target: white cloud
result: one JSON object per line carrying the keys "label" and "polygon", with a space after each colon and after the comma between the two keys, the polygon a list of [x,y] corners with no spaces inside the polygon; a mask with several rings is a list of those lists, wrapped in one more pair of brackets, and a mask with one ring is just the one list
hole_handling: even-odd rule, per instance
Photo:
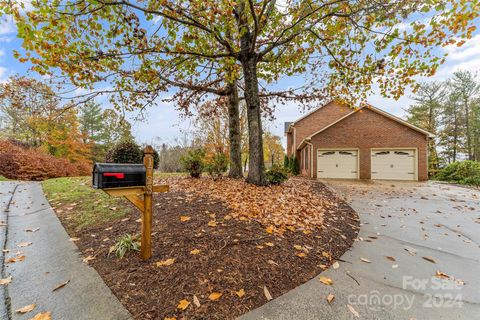
{"label": "white cloud", "polygon": [[11,18],[6,17],[8,18],[0,20],[0,35],[8,35],[16,32],[16,27],[11,19]]}
{"label": "white cloud", "polygon": [[471,38],[467,40],[464,45],[459,47],[455,44],[444,47],[443,49],[448,55],[448,59],[452,61],[461,60],[480,55],[480,33]]}
{"label": "white cloud", "polygon": [[8,69],[5,68],[0,66],[0,84],[5,83],[7,80],[7,73]]}
{"label": "white cloud", "polygon": [[5,51],[1,49],[0,50],[0,58],[4,56],[5,55]]}

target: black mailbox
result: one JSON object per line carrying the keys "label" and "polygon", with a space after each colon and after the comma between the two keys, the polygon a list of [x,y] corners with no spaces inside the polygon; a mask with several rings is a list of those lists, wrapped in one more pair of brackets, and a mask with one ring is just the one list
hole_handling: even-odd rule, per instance
{"label": "black mailbox", "polygon": [[145,186],[146,182],[146,167],[142,164],[128,164],[106,163],[95,163],[93,168],[92,179],[93,188],[101,189],[106,188],[114,188],[134,186]]}

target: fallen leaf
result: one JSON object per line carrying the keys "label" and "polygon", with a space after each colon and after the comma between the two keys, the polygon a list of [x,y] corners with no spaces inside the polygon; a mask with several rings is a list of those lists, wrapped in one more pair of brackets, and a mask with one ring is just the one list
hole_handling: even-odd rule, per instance
{"label": "fallen leaf", "polygon": [[450,276],[445,273],[440,271],[436,271],[435,277],[436,276],[437,278],[444,279],[450,279]]}
{"label": "fallen leaf", "polygon": [[200,253],[202,251],[198,249],[193,249],[195,250],[191,250],[190,253],[190,254],[195,255]]}
{"label": "fallen leaf", "polygon": [[243,288],[235,292],[237,296],[241,298],[242,297],[245,295],[245,292]]}
{"label": "fallen leaf", "polygon": [[211,227],[216,227],[217,226],[217,222],[214,220],[212,220],[208,222],[208,226]]}
{"label": "fallen leaf", "polygon": [[274,261],[270,259],[270,260],[267,261],[268,263],[274,265],[278,266],[279,264]]}
{"label": "fallen leaf", "polygon": [[193,303],[194,303],[196,307],[200,307],[201,305],[196,295],[193,295]]}
{"label": "fallen leaf", "polygon": [[265,229],[267,233],[272,234],[274,229],[272,226],[270,226]]}
{"label": "fallen leaf", "polygon": [[167,266],[171,265],[175,262],[175,258],[170,258],[168,259],[156,262],[156,266],[158,267],[163,266]]}
{"label": "fallen leaf", "polygon": [[303,252],[298,252],[300,253],[296,253],[296,257],[297,256],[302,258],[306,256],[307,255]]}
{"label": "fallen leaf", "polygon": [[89,262],[94,260],[96,258],[90,255],[86,257],[83,259],[83,262],[88,264]]}
{"label": "fallen leaf", "polygon": [[12,276],[7,277],[9,278],[0,279],[0,285],[9,285],[7,284],[11,283],[12,279]]}
{"label": "fallen leaf", "polygon": [[185,222],[190,220],[192,218],[188,216],[180,216],[180,221]]}
{"label": "fallen leaf", "polygon": [[351,305],[347,304],[347,306],[350,312],[357,318],[359,318],[359,314]]}
{"label": "fallen leaf", "polygon": [[334,269],[338,269],[340,266],[338,262],[336,260],[332,265],[332,266]]}
{"label": "fallen leaf", "polygon": [[37,314],[32,318],[29,320],[49,320],[53,319],[51,317],[51,312],[45,312],[43,313],[39,313]]}
{"label": "fallen leaf", "polygon": [[270,293],[266,286],[264,286],[264,294],[267,300],[269,301],[273,299],[273,298]]}
{"label": "fallen leaf", "polygon": [[386,256],[387,259],[391,261],[395,262],[396,260],[394,257],[390,256]]}
{"label": "fallen leaf", "polygon": [[269,242],[268,242],[264,244],[267,246],[272,247],[275,245],[273,243]]}
{"label": "fallen leaf", "polygon": [[319,281],[327,285],[331,285],[333,284],[333,280],[329,278],[322,276],[320,276]]}
{"label": "fallen leaf", "polygon": [[365,258],[361,258],[361,262],[362,261],[366,263],[371,263],[371,261]]}
{"label": "fallen leaf", "polygon": [[74,242],[80,240],[80,238],[70,238],[69,241]]}
{"label": "fallen leaf", "polygon": [[180,301],[177,307],[177,308],[181,310],[185,310],[190,304],[190,302],[188,300],[184,299]]}
{"label": "fallen leaf", "polygon": [[23,242],[21,243],[20,243],[16,246],[19,247],[26,247],[32,245],[32,242]]}
{"label": "fallen leaf", "polygon": [[332,294],[328,294],[327,299],[328,303],[331,304],[335,298],[336,297]]}
{"label": "fallen leaf", "polygon": [[40,230],[40,228],[31,228],[24,230],[27,232],[38,232],[36,231]]}
{"label": "fallen leaf", "polygon": [[62,283],[61,283],[55,287],[52,291],[53,292],[54,292],[62,288],[67,285],[70,281],[71,280],[68,280],[66,281]]}
{"label": "fallen leaf", "polygon": [[432,263],[436,263],[436,262],[433,258],[429,257],[422,257],[423,259]]}
{"label": "fallen leaf", "polygon": [[331,254],[328,252],[323,251],[322,254],[322,256],[329,258],[331,257]]}
{"label": "fallen leaf", "polygon": [[219,299],[222,295],[223,294],[218,292],[214,292],[210,294],[208,298],[209,300],[214,301]]}
{"label": "fallen leaf", "polygon": [[304,248],[302,246],[298,245],[294,245],[294,248],[297,250],[301,250]]}
{"label": "fallen leaf", "polygon": [[7,263],[13,263],[17,262],[22,261],[26,258],[25,257],[24,255],[20,255],[18,256],[9,258],[6,262]]}
{"label": "fallen leaf", "polygon": [[23,314],[27,313],[33,310],[36,306],[36,304],[30,304],[32,305],[28,305],[23,307],[16,310],[14,311],[21,314]]}

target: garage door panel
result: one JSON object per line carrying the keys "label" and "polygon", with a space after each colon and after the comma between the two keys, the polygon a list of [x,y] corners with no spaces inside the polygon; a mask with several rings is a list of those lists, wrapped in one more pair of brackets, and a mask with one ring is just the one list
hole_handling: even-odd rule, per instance
{"label": "garage door panel", "polygon": [[357,172],[358,150],[318,150],[317,155],[317,176],[320,178],[332,178],[353,179],[357,179]]}
{"label": "garage door panel", "polygon": [[406,149],[404,150],[373,150],[371,153],[371,167],[372,179],[404,180],[415,180],[415,150],[411,149]]}

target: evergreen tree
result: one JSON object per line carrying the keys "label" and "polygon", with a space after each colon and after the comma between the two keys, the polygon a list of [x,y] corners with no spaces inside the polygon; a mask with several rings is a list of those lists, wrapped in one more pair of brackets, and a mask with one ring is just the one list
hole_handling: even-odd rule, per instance
{"label": "evergreen tree", "polygon": [[103,123],[102,118],[102,111],[100,105],[92,101],[83,106],[81,110],[79,119],[81,132],[83,136],[84,143],[92,143],[97,144],[100,142]]}
{"label": "evergreen tree", "polygon": [[417,102],[415,104],[410,106],[406,111],[408,115],[407,117],[407,121],[426,130],[435,135],[435,137],[429,140],[429,170],[430,174],[434,174],[438,169],[439,165],[439,161],[437,148],[438,138],[438,128],[440,121],[441,112],[444,104],[445,84],[441,82],[433,82],[422,84],[413,99]]}
{"label": "evergreen tree", "polygon": [[454,74],[450,84],[452,90],[456,98],[462,109],[465,129],[465,151],[469,160],[473,160],[474,156],[473,151],[473,128],[471,124],[472,120],[472,108],[474,103],[478,98],[480,86],[475,77],[470,71],[456,71]]}

